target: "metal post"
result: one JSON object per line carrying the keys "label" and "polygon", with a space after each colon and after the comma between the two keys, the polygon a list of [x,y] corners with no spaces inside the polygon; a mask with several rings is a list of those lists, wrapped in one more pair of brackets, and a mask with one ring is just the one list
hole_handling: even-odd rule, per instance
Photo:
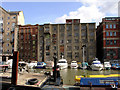
{"label": "metal post", "polygon": [[83,47],[83,67],[84,65],[84,45]]}
{"label": "metal post", "polygon": [[12,71],[12,75],[11,84],[13,85],[17,85],[18,72],[18,64],[19,56],[19,52],[18,51],[14,51],[13,56]]}
{"label": "metal post", "polygon": [[86,45],[84,45],[82,46],[83,52],[82,50],[83,54],[83,70],[84,68],[84,64],[85,58],[84,53]]}

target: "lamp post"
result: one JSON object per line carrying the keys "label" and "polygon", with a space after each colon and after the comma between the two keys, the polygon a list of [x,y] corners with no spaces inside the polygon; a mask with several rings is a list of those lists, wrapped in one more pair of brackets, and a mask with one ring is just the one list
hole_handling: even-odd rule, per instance
{"label": "lamp post", "polygon": [[86,45],[82,45],[82,47],[83,51],[82,49],[83,55],[83,70],[84,68],[84,64],[85,58],[84,53]]}

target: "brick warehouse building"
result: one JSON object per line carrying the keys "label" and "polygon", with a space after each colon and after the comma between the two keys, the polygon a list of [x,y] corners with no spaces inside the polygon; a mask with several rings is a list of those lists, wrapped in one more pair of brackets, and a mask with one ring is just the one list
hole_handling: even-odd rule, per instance
{"label": "brick warehouse building", "polygon": [[19,26],[18,33],[18,50],[20,54],[20,56],[19,54],[20,60],[27,61],[27,62],[32,61],[37,61],[38,59],[38,37],[39,25],[28,25],[20,26],[19,24],[18,28]]}
{"label": "brick warehouse building", "polygon": [[100,60],[105,61],[111,60],[120,59],[120,17],[106,17],[104,18],[103,18],[101,23],[100,24],[97,28],[97,56]]}
{"label": "brick warehouse building", "polygon": [[[80,23],[80,19],[67,19],[65,24],[53,24],[35,25],[31,25],[19,26],[19,48],[20,54],[24,54],[22,55],[20,55],[22,59],[27,61],[32,60],[43,61],[47,62],[45,61],[53,60],[53,54],[56,53],[57,53],[58,59],[62,58],[61,57],[61,55],[62,53],[67,60],[69,64],[73,59],[77,61],[81,61],[81,63],[83,59],[82,56],[82,49],[81,49],[83,45],[86,45],[85,52],[85,61],[89,61],[88,62],[92,61],[93,58],[96,57],[96,36],[95,23]],[[22,36],[21,30],[25,31],[24,32],[23,34],[24,38],[29,36],[29,34],[30,33],[26,34],[29,31],[30,27],[36,27],[36,42],[35,51],[36,59],[33,59],[32,56],[34,54],[30,53],[30,54],[28,53],[33,51],[33,43],[29,41],[32,39],[21,39],[21,34]],[[33,31],[35,30],[31,29],[33,33]],[[30,56],[25,56],[29,54]],[[32,44],[31,45],[31,46],[28,45]],[[30,48],[30,49],[27,48],[31,47]],[[27,54],[25,54],[26,52]],[[25,42],[22,42],[23,41]],[[24,56],[24,59],[23,58]],[[26,57],[28,58],[25,58]]]}

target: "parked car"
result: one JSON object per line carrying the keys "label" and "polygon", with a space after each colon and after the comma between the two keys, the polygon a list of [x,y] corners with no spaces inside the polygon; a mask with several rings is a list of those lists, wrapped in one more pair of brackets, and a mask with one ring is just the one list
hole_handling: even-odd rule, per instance
{"label": "parked car", "polygon": [[34,67],[36,68],[46,68],[46,63],[44,62],[37,62],[37,66]]}

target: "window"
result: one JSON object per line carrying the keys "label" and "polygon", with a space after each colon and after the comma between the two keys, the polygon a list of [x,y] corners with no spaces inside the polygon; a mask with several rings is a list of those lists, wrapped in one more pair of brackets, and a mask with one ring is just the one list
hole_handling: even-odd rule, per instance
{"label": "window", "polygon": [[35,33],[34,35],[31,36],[34,37],[35,37]]}
{"label": "window", "polygon": [[116,24],[113,24],[113,28],[115,29],[116,28]]}
{"label": "window", "polygon": [[9,46],[9,44],[6,45]]}
{"label": "window", "polygon": [[17,17],[13,16],[12,19],[15,19]]}
{"label": "window", "polygon": [[8,21],[10,18],[11,17],[8,17]]}
{"label": "window", "polygon": [[3,21],[1,21],[0,26],[1,27],[3,27]]}
{"label": "window", "polygon": [[35,49],[35,46],[33,46],[33,49]]}
{"label": "window", "polygon": [[53,48],[55,51],[57,49],[55,45]]}
{"label": "window", "polygon": [[94,30],[95,29],[95,25],[93,24],[89,24],[89,30]]}
{"label": "window", "polygon": [[12,34],[12,38],[14,38],[14,34]]}
{"label": "window", "polygon": [[113,43],[112,39],[111,41],[110,39],[110,45],[114,44]]}
{"label": "window", "polygon": [[68,58],[72,58],[72,53],[70,52],[66,54],[68,55],[67,56]]}
{"label": "window", "polygon": [[71,40],[67,40],[67,43],[71,43]]}
{"label": "window", "polygon": [[113,32],[114,36],[116,36],[116,32]]}
{"label": "window", "polygon": [[74,28],[74,30],[79,30],[79,25],[75,25]]}
{"label": "window", "polygon": [[82,32],[81,35],[82,36],[86,36],[86,32]]}
{"label": "window", "polygon": [[35,44],[35,41],[33,41],[33,44]]}
{"label": "window", "polygon": [[106,40],[106,45],[109,45],[109,40]]}
{"label": "window", "polygon": [[118,44],[117,43],[116,39],[115,41],[114,39],[114,45]]}
{"label": "window", "polygon": [[9,34],[10,33],[7,33],[7,37]]}
{"label": "window", "polygon": [[87,26],[86,28],[86,25],[82,25],[81,28],[82,30],[86,30]]}
{"label": "window", "polygon": [[12,27],[16,26],[15,25],[15,23],[12,23]]}
{"label": "window", "polygon": [[14,29],[16,28],[12,28],[12,31],[16,30]]}
{"label": "window", "polygon": [[112,28],[112,24],[110,24],[110,30]]}
{"label": "window", "polygon": [[94,40],[95,39],[90,39],[90,42],[93,42]]}
{"label": "window", "polygon": [[21,39],[23,39],[23,35],[21,35]]}
{"label": "window", "polygon": [[23,29],[21,29],[21,33],[23,33]]}
{"label": "window", "polygon": [[72,30],[72,25],[68,25],[70,26],[67,26],[67,30]]}
{"label": "window", "polygon": [[79,33],[75,33],[75,37],[78,37],[79,35]]}
{"label": "window", "polygon": [[65,28],[65,26],[64,25],[60,25],[60,30],[64,30]]}
{"label": "window", "polygon": [[2,33],[4,31],[2,27],[1,29]]}
{"label": "window", "polygon": [[75,50],[79,50],[79,46],[75,46]]}
{"label": "window", "polygon": [[64,42],[64,40],[60,40],[60,44],[63,44]]}
{"label": "window", "polygon": [[7,38],[7,41],[9,41],[9,38]]}
{"label": "window", "polygon": [[49,50],[50,48],[50,46],[48,44],[46,47],[46,50]]}
{"label": "window", "polygon": [[106,32],[106,36],[109,36],[109,32]]}
{"label": "window", "polygon": [[110,36],[112,36],[112,32],[110,32]]}
{"label": "window", "polygon": [[2,39],[2,34],[0,34],[0,39]]}
{"label": "window", "polygon": [[67,50],[71,50],[73,48],[71,46],[67,46]]}
{"label": "window", "polygon": [[49,31],[49,27],[45,27],[45,31]]}
{"label": "window", "polygon": [[77,39],[75,39],[75,43],[78,43],[80,41]]}
{"label": "window", "polygon": [[57,29],[57,27],[55,26],[53,26],[53,30],[56,31]]}
{"label": "window", "polygon": [[79,52],[75,52],[75,58],[79,58]]}
{"label": "window", "polygon": [[46,52],[46,56],[49,56],[51,54],[48,52]]}
{"label": "window", "polygon": [[94,33],[92,32],[91,31],[90,36],[94,36]]}
{"label": "window", "polygon": [[35,53],[32,53],[32,56],[35,57]]}
{"label": "window", "polygon": [[72,33],[68,33],[67,37],[68,35],[68,37],[72,36]]}
{"label": "window", "polygon": [[106,28],[108,29],[108,24],[106,24]]}
{"label": "window", "polygon": [[23,49],[22,45],[21,48],[22,49]]}

